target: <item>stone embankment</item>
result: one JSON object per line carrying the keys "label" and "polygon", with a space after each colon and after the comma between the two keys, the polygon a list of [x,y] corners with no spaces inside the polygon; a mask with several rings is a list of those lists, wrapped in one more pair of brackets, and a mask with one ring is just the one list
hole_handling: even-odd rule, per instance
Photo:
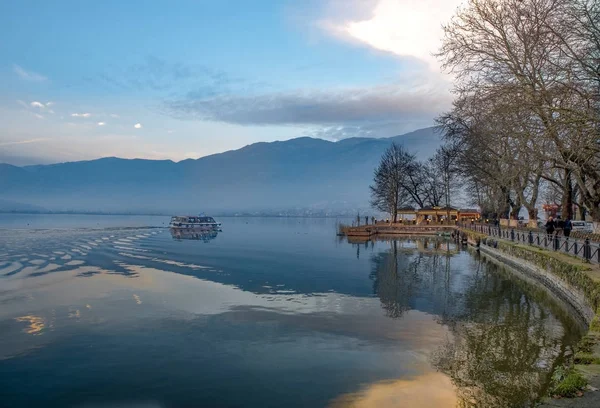
{"label": "stone embankment", "polygon": [[[600,267],[585,262],[572,256],[523,244],[495,238],[465,228],[459,233],[483,254],[509,266],[518,273],[541,284],[571,307],[576,317],[586,323],[589,330],[580,343],[569,368],[585,376],[589,384],[588,390],[600,389]],[[587,392],[580,398],[547,399],[540,407],[600,407],[600,392]]]}

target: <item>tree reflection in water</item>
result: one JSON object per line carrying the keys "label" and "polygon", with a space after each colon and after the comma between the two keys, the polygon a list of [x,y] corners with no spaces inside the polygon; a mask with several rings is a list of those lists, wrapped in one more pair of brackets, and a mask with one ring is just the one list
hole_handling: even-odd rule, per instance
{"label": "tree reflection in water", "polygon": [[480,258],[461,254],[454,246],[443,241],[424,238],[416,241],[390,241],[390,250],[372,256],[372,273],[373,289],[388,317],[399,318],[408,310],[417,309],[437,316],[439,323],[447,326],[452,334],[447,343],[434,352],[431,359],[433,366],[450,377],[457,388],[460,407],[476,407],[497,408],[533,406],[535,401],[546,392],[553,369],[563,361],[581,335],[581,329],[544,291],[508,275],[503,269]]}

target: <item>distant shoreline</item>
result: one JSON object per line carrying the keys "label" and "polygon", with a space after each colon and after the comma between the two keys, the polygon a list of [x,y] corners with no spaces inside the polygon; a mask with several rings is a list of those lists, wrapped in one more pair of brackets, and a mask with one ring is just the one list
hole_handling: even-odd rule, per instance
{"label": "distant shoreline", "polygon": [[[99,212],[80,212],[58,211],[54,212],[50,211],[4,211],[0,210],[0,214],[29,215],[78,215],[101,216],[159,216],[170,217],[175,214],[168,213],[134,213],[114,212],[109,213]],[[356,217],[351,215],[284,215],[250,214],[218,214],[214,217],[239,218],[351,218]]]}

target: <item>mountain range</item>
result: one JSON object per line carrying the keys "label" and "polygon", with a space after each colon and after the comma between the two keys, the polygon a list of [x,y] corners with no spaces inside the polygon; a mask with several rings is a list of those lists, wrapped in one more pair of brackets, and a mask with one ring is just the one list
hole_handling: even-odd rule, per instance
{"label": "mountain range", "polygon": [[425,128],[406,134],[389,138],[352,138],[335,142],[305,137],[285,141],[255,143],[236,150],[183,161],[107,158],[94,160],[22,167],[0,163],[0,211],[42,211],[157,213],[197,213],[201,211],[213,214],[301,209],[337,211],[368,207],[369,187],[376,167],[384,150],[394,141],[403,145],[421,159],[431,156],[440,143],[441,135],[433,128]]}

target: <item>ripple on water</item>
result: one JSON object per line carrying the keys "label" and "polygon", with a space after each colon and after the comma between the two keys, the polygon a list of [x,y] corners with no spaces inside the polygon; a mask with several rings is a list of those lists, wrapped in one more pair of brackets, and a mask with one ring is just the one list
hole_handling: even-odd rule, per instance
{"label": "ripple on water", "polygon": [[23,267],[23,264],[19,262],[16,261],[11,263],[7,266],[2,268],[0,268],[0,274],[5,275],[9,275],[17,271]]}

